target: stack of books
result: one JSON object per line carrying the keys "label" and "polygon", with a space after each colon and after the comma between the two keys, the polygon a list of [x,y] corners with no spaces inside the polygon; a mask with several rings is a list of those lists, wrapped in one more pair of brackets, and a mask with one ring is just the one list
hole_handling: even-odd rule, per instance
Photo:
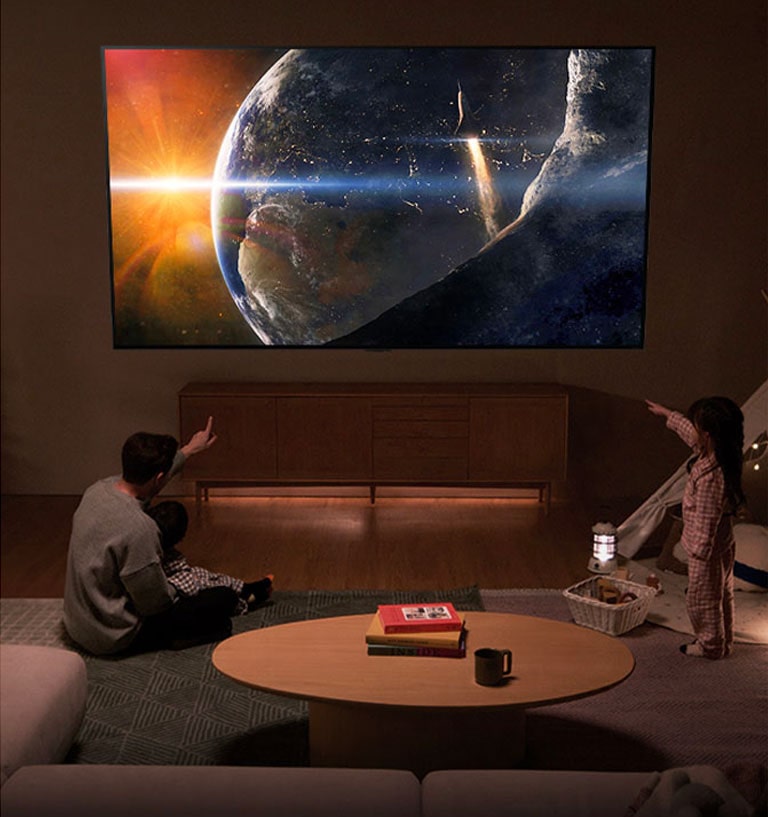
{"label": "stack of books", "polygon": [[365,635],[368,655],[388,655],[462,658],[466,656],[466,631],[463,620],[451,603],[429,603],[422,604],[380,605],[367,630]]}

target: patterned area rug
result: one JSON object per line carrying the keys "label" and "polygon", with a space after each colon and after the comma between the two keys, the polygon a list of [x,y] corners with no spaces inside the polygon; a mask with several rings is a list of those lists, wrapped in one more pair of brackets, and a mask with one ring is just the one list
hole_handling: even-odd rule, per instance
{"label": "patterned area rug", "polygon": [[[722,769],[752,803],[760,792],[766,792],[768,768],[768,647],[756,644],[736,644],[730,658],[718,661],[687,657],[677,648],[690,638],[668,628],[647,621],[619,637],[633,653],[636,663],[633,673],[622,683],[598,695],[562,704],[541,707],[527,712],[526,725],[528,751],[527,764],[530,768],[590,770],[594,769],[651,771],[696,764],[710,764]],[[489,611],[533,615],[564,621],[573,621],[566,601],[559,590],[481,590],[483,605]]]}
{"label": "patterned area rug", "polygon": [[[80,652],[86,661],[89,683],[86,716],[68,760],[77,763],[208,765],[307,765],[307,702],[249,689],[219,674],[210,661],[214,645],[112,658],[94,657],[81,652],[68,638],[61,623],[62,599],[0,599],[0,641],[7,643],[23,643],[62,647]],[[374,613],[378,604],[420,601],[450,601],[460,610],[483,610],[479,589],[472,587],[443,592],[345,591],[276,592],[268,605],[233,620],[233,633],[294,621],[342,615]]]}

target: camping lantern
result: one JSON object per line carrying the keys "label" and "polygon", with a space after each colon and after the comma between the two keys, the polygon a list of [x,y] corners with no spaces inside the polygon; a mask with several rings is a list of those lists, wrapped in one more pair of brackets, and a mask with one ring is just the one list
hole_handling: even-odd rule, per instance
{"label": "camping lantern", "polygon": [[588,566],[590,572],[605,574],[613,572],[617,566],[617,532],[615,526],[609,522],[599,522],[593,526],[592,553]]}

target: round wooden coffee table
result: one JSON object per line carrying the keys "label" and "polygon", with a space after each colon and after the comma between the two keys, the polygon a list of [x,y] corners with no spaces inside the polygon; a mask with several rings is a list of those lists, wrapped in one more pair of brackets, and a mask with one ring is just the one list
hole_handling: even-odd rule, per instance
{"label": "round wooden coffee table", "polygon": [[[254,630],[231,637],[218,645],[212,656],[214,666],[225,675],[252,688],[309,700],[310,753],[312,765],[410,769],[420,775],[437,768],[503,768],[516,766],[525,754],[524,713],[526,708],[562,702],[598,693],[623,681],[635,668],[632,652],[618,639],[576,625],[542,618],[499,613],[466,612],[467,657],[463,659],[401,656],[368,656],[364,636],[373,614],[302,621]],[[497,687],[486,687],[475,684],[473,650],[482,647],[509,648],[513,654],[512,675]]]}

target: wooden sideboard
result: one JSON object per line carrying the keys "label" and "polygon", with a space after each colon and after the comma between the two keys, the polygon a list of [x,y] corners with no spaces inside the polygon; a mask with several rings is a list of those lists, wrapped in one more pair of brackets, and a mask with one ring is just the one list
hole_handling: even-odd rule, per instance
{"label": "wooden sideboard", "polygon": [[568,393],[560,385],[482,384],[191,383],[179,392],[180,437],[185,441],[212,416],[219,439],[212,448],[192,458],[185,468],[184,478],[195,482],[197,500],[208,497],[209,487],[367,485],[373,503],[377,486],[535,487],[549,510],[552,482],[566,478],[567,459]]}

